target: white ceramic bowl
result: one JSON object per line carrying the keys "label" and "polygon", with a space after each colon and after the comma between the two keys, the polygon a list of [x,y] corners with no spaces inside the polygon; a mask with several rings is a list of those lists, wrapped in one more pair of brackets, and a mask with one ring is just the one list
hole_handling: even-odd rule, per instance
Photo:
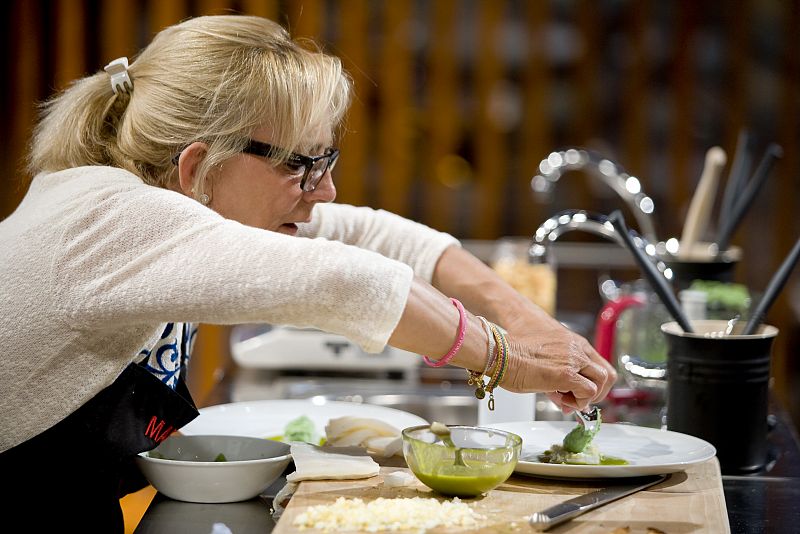
{"label": "white ceramic bowl", "polygon": [[[266,439],[240,436],[202,435],[177,435],[168,438],[152,451],[140,453],[136,460],[140,469],[149,482],[160,492],[170,498],[182,501],[201,503],[221,503],[242,501],[256,497],[281,475],[291,459],[288,444]],[[225,461],[214,461],[220,454],[224,455]]]}

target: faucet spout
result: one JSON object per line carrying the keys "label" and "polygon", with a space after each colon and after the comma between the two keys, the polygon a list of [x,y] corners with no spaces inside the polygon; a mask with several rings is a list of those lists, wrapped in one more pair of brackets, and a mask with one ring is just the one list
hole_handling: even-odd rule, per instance
{"label": "faucet spout", "polygon": [[[548,261],[548,246],[564,234],[576,230],[587,232],[604,238],[625,247],[623,240],[607,216],[580,210],[565,210],[555,214],[540,225],[534,233],[529,251],[531,263],[544,263]],[[631,234],[635,245],[640,248],[663,276],[670,282],[673,278],[673,271],[659,258],[656,245],[651,243],[631,229]]]}
{"label": "faucet spout", "polygon": [[641,184],[637,178],[626,173],[621,166],[595,152],[583,149],[571,148],[566,150],[553,152],[540,162],[538,173],[531,179],[531,188],[536,196],[543,196],[551,193],[554,186],[565,172],[585,169],[590,171],[612,189],[626,202],[633,214],[643,235],[652,243],[658,242],[652,217],[654,209],[653,200],[641,190]]}

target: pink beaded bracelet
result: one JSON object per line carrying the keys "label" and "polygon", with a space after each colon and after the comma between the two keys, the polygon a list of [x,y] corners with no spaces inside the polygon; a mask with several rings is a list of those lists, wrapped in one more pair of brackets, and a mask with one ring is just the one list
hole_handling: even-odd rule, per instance
{"label": "pink beaded bracelet", "polygon": [[459,300],[451,297],[451,301],[459,312],[459,318],[458,335],[453,345],[448,353],[440,359],[435,361],[423,355],[423,360],[428,366],[435,367],[440,367],[449,363],[460,349],[464,341],[466,332],[467,320],[465,309]]}

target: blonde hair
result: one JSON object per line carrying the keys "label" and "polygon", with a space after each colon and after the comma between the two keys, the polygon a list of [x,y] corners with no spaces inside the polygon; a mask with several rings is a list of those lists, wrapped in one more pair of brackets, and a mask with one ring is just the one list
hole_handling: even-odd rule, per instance
{"label": "blonde hair", "polygon": [[162,30],[130,65],[129,72],[133,82],[132,94],[113,94],[108,73],[102,71],[77,81],[42,106],[42,117],[34,131],[27,169],[33,174],[87,165],[104,165],[122,168],[138,175],[148,184],[166,187],[175,179],[175,167],[171,159],[194,140],[208,142],[209,150],[197,173],[195,195],[200,196],[204,179],[210,169],[241,151],[254,129],[265,125],[271,129],[273,143],[289,152],[307,149],[302,143],[321,128],[337,129],[350,102],[351,82],[338,59],[292,41],[285,29],[270,20],[252,16],[226,15],[193,18]]}

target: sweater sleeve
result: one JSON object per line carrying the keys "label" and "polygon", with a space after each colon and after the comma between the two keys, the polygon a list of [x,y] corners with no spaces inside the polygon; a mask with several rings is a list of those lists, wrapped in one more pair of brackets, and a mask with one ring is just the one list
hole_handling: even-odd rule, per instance
{"label": "sweater sleeve", "polygon": [[339,204],[317,204],[314,209],[314,215],[311,223],[301,226],[299,235],[316,236],[339,241],[376,252],[411,266],[417,276],[430,282],[439,258],[446,248],[461,245],[456,239],[448,234],[434,230],[426,226],[383,210]]}
{"label": "sweater sleeve", "polygon": [[326,239],[295,237],[249,227],[226,219],[178,193],[141,185],[124,190],[84,196],[74,211],[82,214],[64,231],[53,266],[53,305],[60,308],[60,314],[75,328],[102,328],[158,322],[185,321],[224,324],[263,322],[316,328],[346,336],[370,353],[382,350],[397,324],[405,306],[413,276],[409,266],[372,251]]}

